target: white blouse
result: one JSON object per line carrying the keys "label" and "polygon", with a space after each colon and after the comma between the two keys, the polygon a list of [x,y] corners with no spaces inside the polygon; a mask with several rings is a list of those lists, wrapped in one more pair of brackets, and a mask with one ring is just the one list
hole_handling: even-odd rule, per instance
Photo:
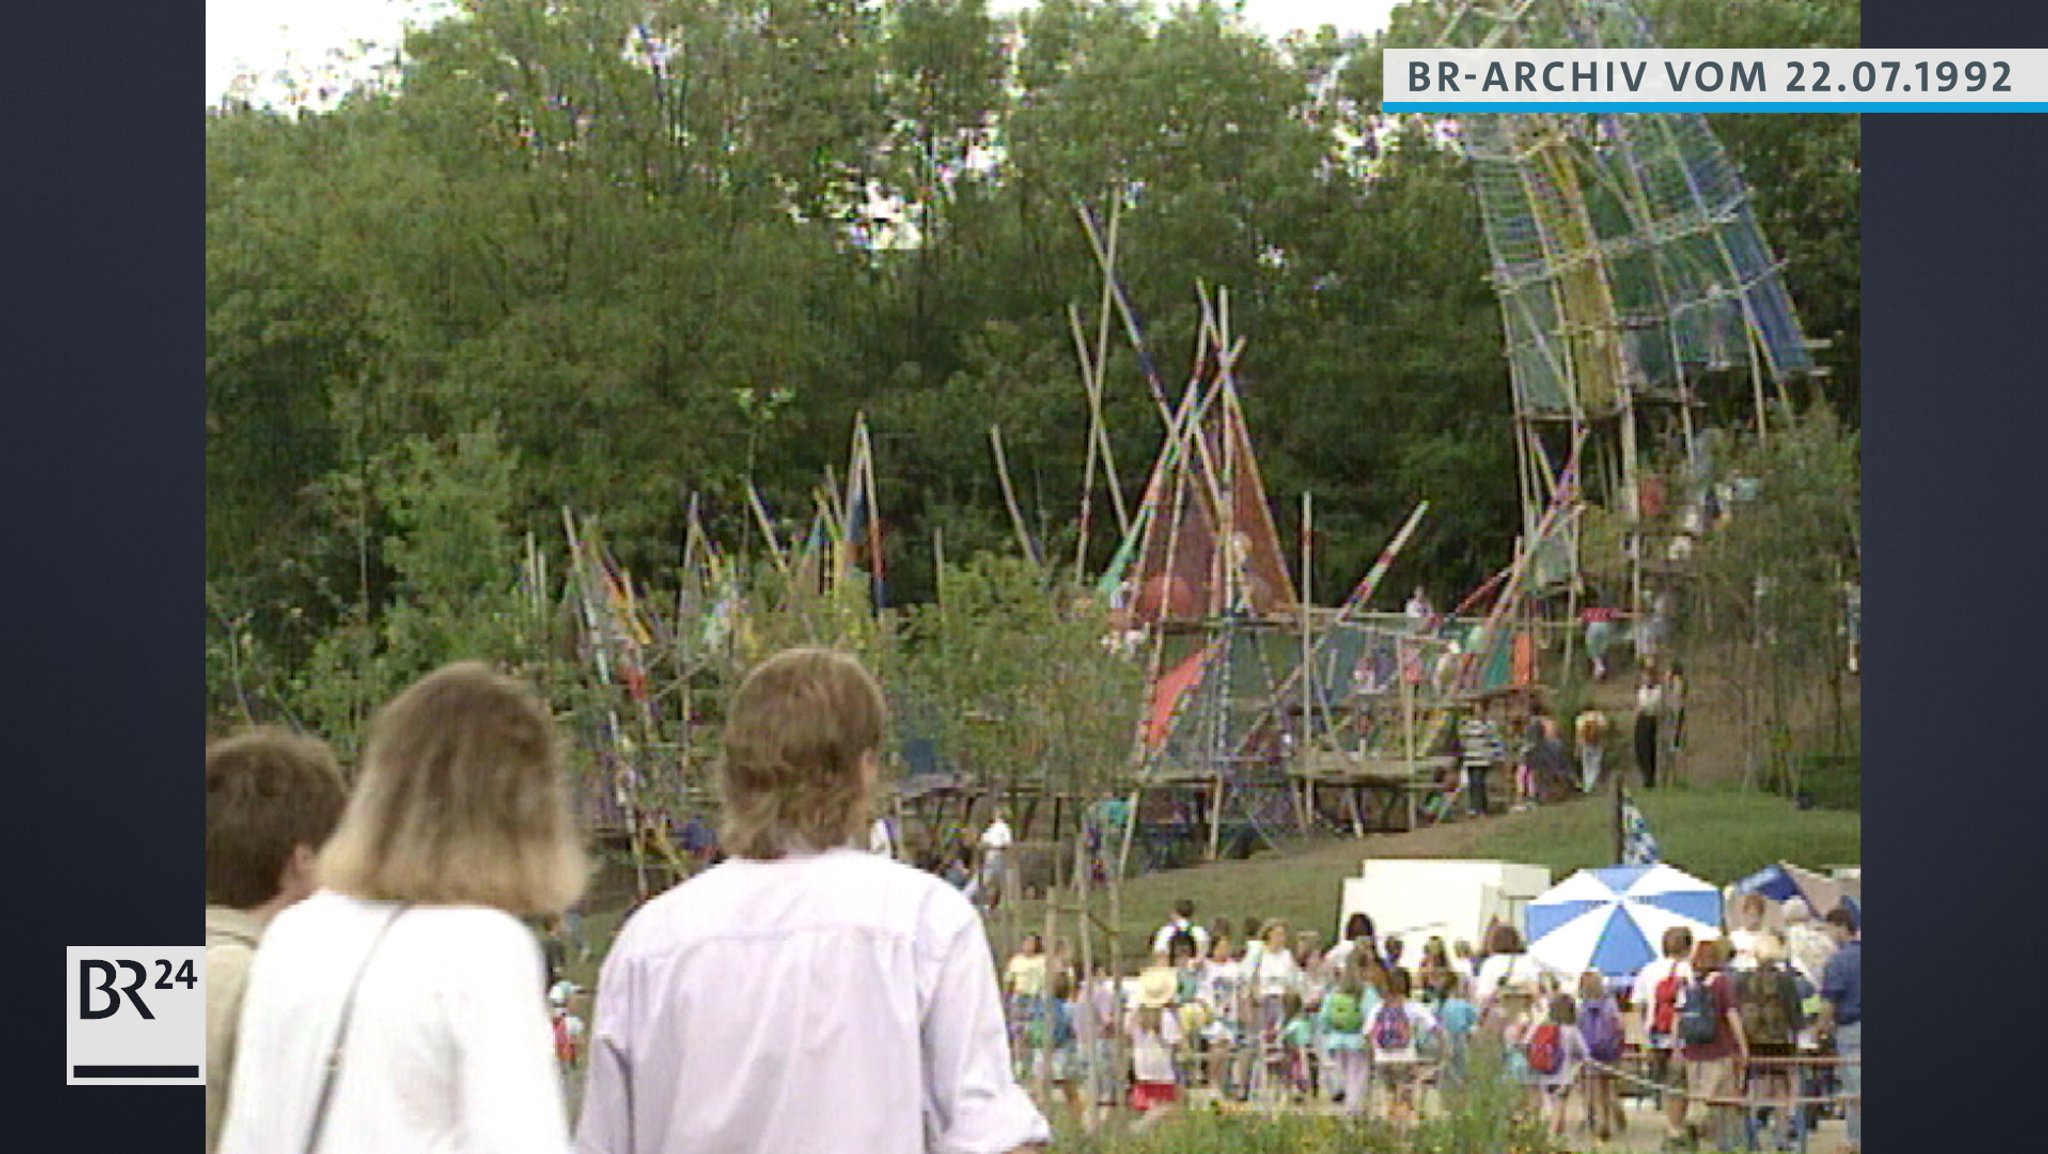
{"label": "white blouse", "polygon": [[249,972],[229,1109],[219,1154],[298,1154],[304,1147],[349,986],[367,956],[318,1151],[325,1154],[563,1154],[570,1148],[562,1083],[554,1060],[541,953],[532,933],[515,917],[482,907],[414,907],[403,912],[369,953],[395,907],[324,891],[280,913],[270,924]]}
{"label": "white blouse", "polygon": [[1262,952],[1256,966],[1255,989],[1260,997],[1274,997],[1298,991],[1301,974],[1300,968],[1292,952],[1286,949],[1274,950],[1269,949]]}

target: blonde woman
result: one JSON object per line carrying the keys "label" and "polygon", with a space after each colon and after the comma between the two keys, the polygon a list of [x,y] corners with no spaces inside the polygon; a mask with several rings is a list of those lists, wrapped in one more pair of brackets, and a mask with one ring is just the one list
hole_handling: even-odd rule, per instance
{"label": "blonde woman", "polygon": [[1286,994],[1300,992],[1302,972],[1293,949],[1293,936],[1286,922],[1277,919],[1267,923],[1261,936],[1262,945],[1252,980],[1260,1011],[1260,1027],[1264,1030],[1276,1031],[1285,1022],[1281,1004]]}
{"label": "blonde woman", "polygon": [[313,864],[318,891],[272,920],[250,971],[222,1154],[339,1154],[438,1149],[509,1154],[563,1154],[569,1143],[560,1077],[554,1059],[541,949],[521,917],[558,915],[580,896],[587,875],[548,711],[527,688],[478,664],[459,664],[432,673],[385,706],[372,723],[359,780],[336,831]]}

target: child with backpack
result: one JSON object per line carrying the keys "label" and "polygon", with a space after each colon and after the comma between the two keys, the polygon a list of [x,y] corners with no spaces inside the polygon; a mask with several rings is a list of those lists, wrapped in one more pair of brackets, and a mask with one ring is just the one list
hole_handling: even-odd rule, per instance
{"label": "child with backpack", "polygon": [[1371,1068],[1370,1054],[1365,1037],[1365,1025],[1371,1008],[1367,1003],[1362,964],[1355,962],[1347,966],[1335,989],[1325,999],[1318,1013],[1324,1048],[1333,1059],[1336,1089],[1344,1113],[1364,1114]]}
{"label": "child with backpack", "polygon": [[1682,1068],[1676,1063],[1675,1018],[1678,993],[1689,973],[1688,959],[1695,943],[1691,931],[1683,925],[1668,927],[1661,939],[1661,956],[1644,967],[1636,977],[1630,1001],[1641,1008],[1649,1059],[1649,1079],[1664,1090],[1658,1096],[1668,1105],[1671,1090],[1682,1090]]}
{"label": "child with backpack", "polygon": [[1075,1023],[1078,1006],[1076,984],[1071,972],[1061,971],[1053,974],[1048,992],[1027,1039],[1034,1049],[1036,1078],[1042,1085],[1057,1090],[1066,1103],[1070,1115],[1085,1125],[1087,1117],[1082,1098],[1082,1084],[1086,1074]]}
{"label": "child with backpack", "polygon": [[1590,1056],[1588,1045],[1578,1025],[1576,1001],[1572,996],[1560,991],[1549,998],[1545,1015],[1525,1036],[1523,1050],[1538,1098],[1548,1104],[1553,1132],[1561,1136],[1565,1132],[1571,1094]]}
{"label": "child with backpack", "polygon": [[1582,1080],[1585,1090],[1587,1125],[1603,1143],[1617,1132],[1625,1132],[1626,1121],[1621,1111],[1614,1068],[1621,1062],[1625,1045],[1625,1036],[1620,1009],[1601,974],[1590,970],[1582,974],[1578,987],[1578,1029],[1585,1041],[1590,1061]]}
{"label": "child with backpack", "polygon": [[1443,1033],[1444,1047],[1440,1077],[1441,1082],[1455,1084],[1463,1078],[1472,1038],[1479,1024],[1480,1014],[1471,997],[1471,979],[1454,975],[1450,981],[1448,991],[1435,1012]]}
{"label": "child with backpack", "polygon": [[1427,1009],[1407,999],[1412,989],[1407,970],[1395,969],[1387,972],[1383,997],[1369,1019],[1367,1035],[1371,1048],[1373,1070],[1388,1092],[1390,1119],[1397,1122],[1412,1121],[1416,1118],[1415,1090],[1425,1042],[1439,1038],[1440,1025]]}
{"label": "child with backpack", "polygon": [[1313,1096],[1315,1088],[1314,1055],[1317,1041],[1315,1024],[1306,1011],[1304,1001],[1298,994],[1288,994],[1283,999],[1283,1013],[1286,1019],[1279,1035],[1286,1062],[1287,1082],[1295,1102],[1299,1103]]}
{"label": "child with backpack", "polygon": [[1747,1042],[1742,1030],[1735,993],[1725,969],[1731,953],[1725,940],[1711,939],[1696,943],[1691,958],[1690,974],[1685,978],[1676,1003],[1675,1034],[1686,1075],[1684,1095],[1673,1095],[1666,1113],[1671,1142],[1675,1145],[1691,1144],[1698,1130],[1687,1123],[1688,1106],[1696,1100],[1707,1109],[1708,1128],[1721,1149],[1731,1149],[1739,1139],[1740,1064],[1747,1059]]}

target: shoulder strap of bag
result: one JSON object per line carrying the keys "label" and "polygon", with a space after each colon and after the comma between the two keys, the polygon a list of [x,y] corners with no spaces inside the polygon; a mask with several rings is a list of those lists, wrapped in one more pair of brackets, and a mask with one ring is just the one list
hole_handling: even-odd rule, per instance
{"label": "shoulder strap of bag", "polygon": [[332,1094],[339,1074],[344,1048],[358,989],[369,964],[382,940],[398,918],[410,905],[406,904],[395,908],[379,929],[358,966],[345,996],[335,1037],[326,1061],[310,1127],[304,1147],[305,1154],[314,1154],[320,1142]]}

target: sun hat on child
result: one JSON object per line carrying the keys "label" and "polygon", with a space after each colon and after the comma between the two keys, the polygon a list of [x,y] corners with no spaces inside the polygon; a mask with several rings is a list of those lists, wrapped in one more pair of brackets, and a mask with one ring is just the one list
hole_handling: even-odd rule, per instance
{"label": "sun hat on child", "polygon": [[1178,974],[1170,967],[1153,967],[1147,969],[1140,975],[1136,1003],[1139,1008],[1163,1008],[1172,1004],[1178,991]]}

